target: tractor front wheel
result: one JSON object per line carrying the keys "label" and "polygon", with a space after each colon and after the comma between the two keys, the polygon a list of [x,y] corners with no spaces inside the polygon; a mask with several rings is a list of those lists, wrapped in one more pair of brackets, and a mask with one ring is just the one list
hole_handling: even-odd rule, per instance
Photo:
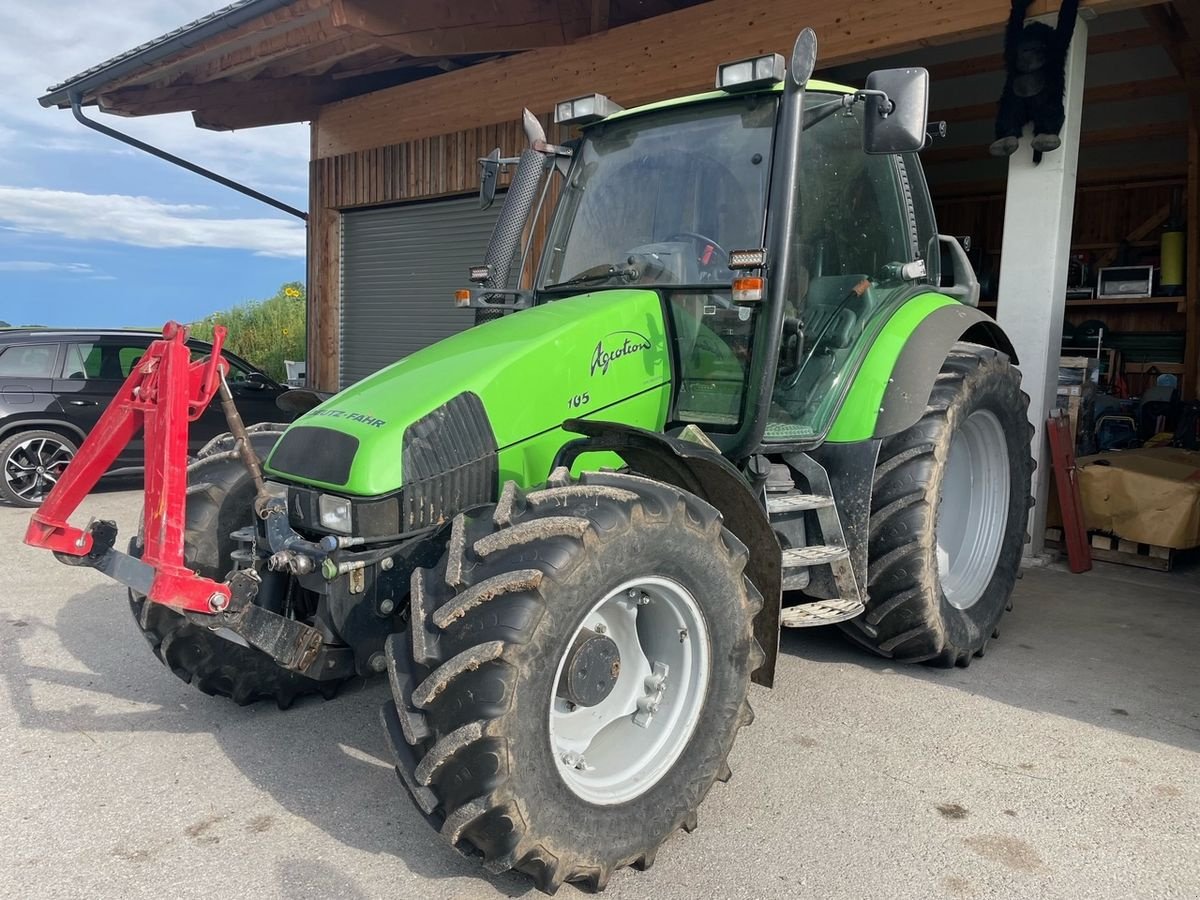
{"label": "tractor front wheel", "polygon": [[520,870],[551,894],[566,880],[602,890],[612,871],[625,865],[649,866],[659,845],[677,828],[694,829],[697,808],[714,782],[729,778],[727,759],[738,729],[753,718],[746,700],[751,672],[763,659],[751,628],[762,599],[743,573],[748,552],[725,528],[714,507],[671,486],[626,474],[586,474],[576,483],[560,469],[547,488],[524,494],[509,482],[497,506],[455,518],[445,560],[435,570],[417,570],[412,581],[410,633],[390,637],[387,652],[394,701],[385,705],[383,715],[402,780],[427,818],[453,845],[480,853],[489,871]]}
{"label": "tractor front wheel", "polygon": [[922,419],[906,431],[883,440],[874,477],[869,543],[867,612],[861,617],[840,625],[851,638],[882,655],[902,661],[964,666],[983,654],[1011,600],[1027,528],[1033,461],[1030,454],[1032,427],[1027,419],[1028,398],[1020,389],[1020,375],[1004,353],[983,346],[959,342],[943,364]]}
{"label": "tractor front wheel", "polygon": [[[283,710],[299,697],[317,692],[331,699],[339,687],[339,681],[317,681],[279,666],[273,659],[229,631],[198,626],[177,611],[130,591],[129,600],[133,618],[157,657],[179,677],[209,695],[228,696],[241,706],[263,699],[273,700]],[[223,582],[235,566],[231,555],[237,546],[230,533],[255,522],[253,506],[255,487],[251,476],[235,450],[232,437],[227,435],[212,441],[188,468],[184,564],[202,576]],[[286,425],[258,425],[251,430],[250,441],[261,459],[266,457]],[[141,546],[140,535],[131,541],[130,554],[140,556]]]}

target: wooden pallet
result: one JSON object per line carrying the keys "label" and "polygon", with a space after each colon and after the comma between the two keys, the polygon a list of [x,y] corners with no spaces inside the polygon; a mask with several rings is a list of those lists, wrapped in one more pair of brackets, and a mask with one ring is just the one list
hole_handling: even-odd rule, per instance
{"label": "wooden pallet", "polygon": [[[1170,548],[1129,541],[1103,532],[1095,531],[1089,533],[1092,559],[1161,571],[1170,571],[1174,558],[1175,551]],[[1064,550],[1062,529],[1052,527],[1046,529],[1046,545],[1053,549]]]}

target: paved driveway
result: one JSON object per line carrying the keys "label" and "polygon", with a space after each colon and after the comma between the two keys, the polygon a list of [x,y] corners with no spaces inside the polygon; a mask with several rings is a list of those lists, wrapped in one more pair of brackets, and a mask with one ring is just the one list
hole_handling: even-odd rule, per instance
{"label": "paved driveway", "polygon": [[[734,749],[732,782],[716,786],[700,811],[700,830],[669,839],[651,872],[615,874],[606,895],[612,898],[1053,898],[1200,897],[1200,578],[1106,567],[1086,577],[1035,569],[1024,577],[999,642],[967,671],[896,668],[845,645],[835,633],[785,633],[777,690],[752,692],[757,718]],[[387,692],[380,682],[357,686],[331,703],[312,698],[285,714],[265,705],[244,708],[203,696],[164,670],[135,631],[122,593],[95,572],[67,567],[19,544],[28,513],[0,506],[0,897],[190,897],[483,898],[540,895],[518,876],[488,877],[432,834],[405,798],[389,764],[376,713]],[[118,519],[126,536],[136,525],[139,494],[114,490],[90,499],[84,514]]]}

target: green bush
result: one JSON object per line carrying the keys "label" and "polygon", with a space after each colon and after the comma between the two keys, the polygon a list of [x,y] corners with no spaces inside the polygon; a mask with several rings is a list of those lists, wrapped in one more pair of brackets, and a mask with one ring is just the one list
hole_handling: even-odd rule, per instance
{"label": "green bush", "polygon": [[228,331],[225,347],[243,358],[281,382],[286,376],[284,360],[304,360],[306,352],[305,330],[306,326],[306,307],[304,286],[298,282],[290,282],[281,286],[278,292],[269,299],[238,304],[226,311],[213,314],[189,326],[192,335],[203,340],[212,341],[214,325],[224,325]]}

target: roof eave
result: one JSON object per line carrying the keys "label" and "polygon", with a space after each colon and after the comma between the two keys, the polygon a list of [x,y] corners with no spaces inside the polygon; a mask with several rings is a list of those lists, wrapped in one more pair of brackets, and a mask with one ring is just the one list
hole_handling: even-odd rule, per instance
{"label": "roof eave", "polygon": [[130,51],[122,54],[50,88],[37,101],[44,107],[69,107],[72,95],[82,98],[96,93],[113,82],[162,60],[179,51],[238,27],[275,10],[288,5],[292,0],[241,0]]}

